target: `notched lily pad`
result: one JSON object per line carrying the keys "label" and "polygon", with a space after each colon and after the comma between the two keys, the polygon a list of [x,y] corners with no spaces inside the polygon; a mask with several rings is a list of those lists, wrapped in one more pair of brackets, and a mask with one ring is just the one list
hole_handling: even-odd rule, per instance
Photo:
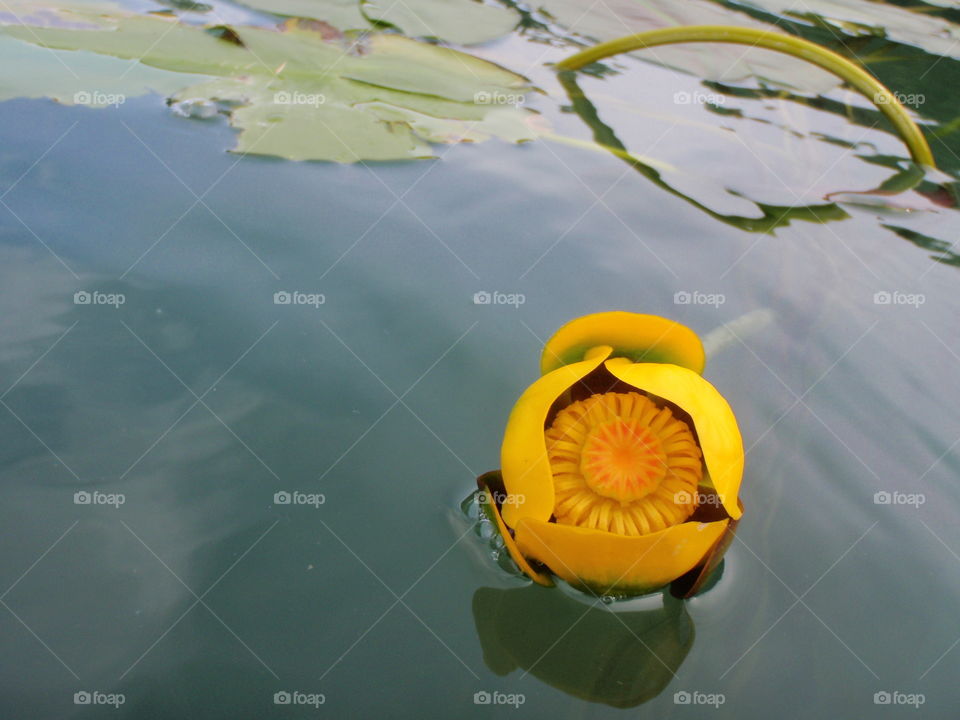
{"label": "notched lily pad", "polygon": [[388,24],[401,30],[404,34],[414,37],[430,37],[466,45],[481,43],[506,35],[516,27],[521,18],[515,10],[500,6],[488,5],[472,0],[404,0],[400,2],[393,0],[362,0],[361,7],[365,16],[375,22]]}
{"label": "notched lily pad", "polygon": [[243,42],[234,29],[224,25],[217,25],[206,29],[206,32],[210,35],[226,42],[232,43],[241,47],[245,47]]}
{"label": "notched lily pad", "polygon": [[[74,11],[58,10],[54,21],[38,25],[10,25],[0,28],[0,35],[53,50],[80,51],[135,61],[140,65],[176,73],[181,80],[169,101],[178,107],[208,103],[225,109],[232,125],[240,131],[235,151],[295,159],[346,162],[433,157],[432,143],[478,142],[493,136],[517,143],[536,137],[535,114],[518,106],[530,86],[525,78],[492,63],[461,52],[390,34],[342,34],[326,22],[291,21],[278,30],[258,27],[192,26],[163,17],[135,15],[119,10],[90,12],[79,6]],[[491,98],[514,98],[511,104],[491,103]],[[95,80],[79,79],[80,85],[96,88]],[[85,29],[74,29],[73,23],[81,23]]]}

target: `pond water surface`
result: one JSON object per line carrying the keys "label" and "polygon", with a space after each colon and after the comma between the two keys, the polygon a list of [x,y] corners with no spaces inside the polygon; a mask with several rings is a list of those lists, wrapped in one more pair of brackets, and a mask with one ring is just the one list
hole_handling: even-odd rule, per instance
{"label": "pond water surface", "polygon": [[[0,703],[9,718],[485,717],[606,718],[631,712],[650,717],[953,717],[960,698],[957,599],[960,595],[958,266],[946,248],[960,237],[956,208],[929,203],[914,211],[845,205],[846,217],[822,223],[794,220],[768,235],[716,217],[748,213],[710,188],[732,177],[750,200],[774,205],[823,204],[826,193],[874,189],[909,157],[864,101],[838,89],[816,102],[731,91],[638,59],[622,59],[606,78],[580,76],[580,87],[626,147],[681,169],[667,190],[616,157],[560,142],[442,146],[435,161],[344,166],[235,156],[227,123],[177,118],[155,94],[102,110],[18,98],[0,104],[0,312],[2,581]],[[607,609],[560,590],[540,590],[501,569],[459,506],[479,474],[498,466],[502,428],[516,398],[535,377],[541,342],[569,318],[612,308],[670,316],[704,333],[750,312],[748,324],[709,359],[706,375],[737,412],[748,453],[741,496],[747,511],[716,586],[683,605],[659,596]],[[931,135],[957,117],[958,61],[875,40],[890,57],[873,68],[895,91],[929,96],[918,110]],[[517,34],[473,51],[530,76],[545,92],[528,100],[562,134],[585,140],[593,136],[546,65],[572,51]],[[960,171],[955,134],[930,142],[944,172]],[[73,693],[93,690],[125,696],[119,709],[76,705]],[[877,707],[877,693],[922,694],[923,706]],[[323,705],[275,705],[275,692],[323,695]],[[721,106],[674,102],[676,92],[723,94]],[[123,505],[74,503],[81,491],[123,495]],[[77,292],[123,295],[122,305],[75,302]],[[515,304],[475,304],[477,292],[520,294]],[[275,293],[314,294],[302,304],[276,304]],[[517,709],[483,705],[484,692],[517,703]],[[275,494],[296,491],[302,504],[276,504]]]}

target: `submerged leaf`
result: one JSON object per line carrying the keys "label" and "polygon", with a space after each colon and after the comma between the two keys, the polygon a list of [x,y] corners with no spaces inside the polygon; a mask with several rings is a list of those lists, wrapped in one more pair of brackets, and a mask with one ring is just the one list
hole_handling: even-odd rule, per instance
{"label": "submerged leaf", "polygon": [[[196,27],[165,18],[124,13],[96,14],[80,10],[59,12],[56,16],[89,29],[80,30],[54,22],[36,26],[8,25],[0,32],[24,42],[58,50],[85,51],[137,61],[143,66],[173,72],[180,81],[171,101],[186,106],[226,103],[232,125],[240,130],[237,151],[299,159],[339,161],[389,160],[432,156],[429,143],[475,142],[494,135],[515,143],[535,137],[531,113],[515,106],[490,102],[490,98],[513,98],[516,104],[530,88],[526,79],[497,65],[457,51],[387,34],[343,36],[324,23],[295,22],[285,25],[282,32],[258,27]],[[38,86],[37,77],[29,74],[16,90]],[[96,88],[101,76],[80,79],[81,86]],[[63,93],[56,87],[44,94]]]}

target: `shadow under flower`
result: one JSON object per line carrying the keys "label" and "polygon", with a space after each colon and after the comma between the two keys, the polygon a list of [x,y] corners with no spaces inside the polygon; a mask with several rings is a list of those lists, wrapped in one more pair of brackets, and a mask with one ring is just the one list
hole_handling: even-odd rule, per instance
{"label": "shadow under flower", "polygon": [[504,676],[519,669],[564,692],[581,699],[621,708],[635,707],[658,696],[674,677],[693,645],[695,634],[694,624],[682,600],[674,597],[667,590],[630,602],[643,606],[640,610],[620,611],[600,602],[589,605],[557,589],[530,585],[513,589],[479,588],[473,596],[473,613],[486,665],[497,675]]}

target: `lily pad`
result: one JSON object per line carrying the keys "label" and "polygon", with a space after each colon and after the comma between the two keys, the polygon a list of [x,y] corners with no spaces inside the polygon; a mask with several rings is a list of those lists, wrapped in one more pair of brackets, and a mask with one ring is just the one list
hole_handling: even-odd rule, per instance
{"label": "lily pad", "polygon": [[409,37],[427,37],[465,45],[481,43],[506,35],[520,22],[520,15],[515,9],[494,5],[486,5],[476,0],[240,0],[241,4],[262,11],[290,17],[314,19],[326,22],[341,30],[368,29],[377,24],[385,24],[395,27]]}
{"label": "lily pad", "polygon": [[499,6],[487,5],[471,0],[404,0],[400,2],[393,0],[362,0],[363,13],[372,20],[387,23],[403,31],[406,35],[416,37],[433,37],[455,43],[469,45],[488,41],[505,35],[515,28],[521,19],[515,10]]}
{"label": "lily pad", "polygon": [[0,101],[16,98],[39,98],[48,97],[66,105],[78,104],[93,107],[104,107],[120,104],[128,98],[144,95],[153,92],[169,94],[184,86],[184,75],[113,57],[82,51],[63,54],[0,34],[0,66],[8,68],[19,67],[21,71],[4,73],[0,79]]}
{"label": "lily pad", "polygon": [[[175,74],[182,80],[172,100],[190,104],[223,103],[232,125],[240,130],[237,151],[299,159],[339,161],[390,160],[433,156],[430,143],[474,142],[494,135],[515,143],[534,138],[533,113],[516,106],[530,88],[526,79],[501,67],[461,52],[390,34],[343,35],[325,23],[291,20],[279,30],[258,27],[213,28],[182,24],[171,18],[136,15],[117,10],[107,14],[79,9],[57,11],[56,22],[1,27],[0,32],[10,38],[56,50],[85,51],[77,57],[86,57],[91,53],[136,61],[143,66]],[[16,88],[57,96],[64,92],[52,79],[27,72]],[[97,78],[80,78],[81,83],[96,88]]]}
{"label": "lily pad", "polygon": [[342,31],[368,29],[372,26],[361,11],[360,0],[237,0],[239,4],[257,10],[287,17],[312,19],[325,22]]}

